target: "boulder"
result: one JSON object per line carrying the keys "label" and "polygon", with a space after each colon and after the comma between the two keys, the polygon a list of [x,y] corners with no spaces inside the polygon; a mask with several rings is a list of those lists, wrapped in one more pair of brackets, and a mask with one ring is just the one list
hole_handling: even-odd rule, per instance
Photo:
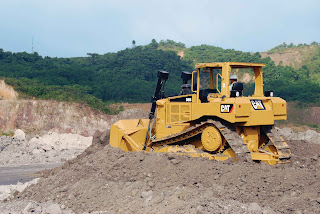
{"label": "boulder", "polygon": [[141,194],[141,198],[147,198],[153,194],[153,191],[151,190],[147,191],[143,191]]}
{"label": "boulder", "polygon": [[26,139],[25,137],[25,133],[20,129],[17,129],[15,132],[13,137],[14,139],[22,141]]}
{"label": "boulder", "polygon": [[48,144],[44,144],[42,147],[42,149],[46,152],[53,150],[54,150],[54,147]]}
{"label": "boulder", "polygon": [[98,130],[95,133],[93,137],[92,144],[93,145],[100,145],[104,146],[108,144],[109,142],[110,135],[110,131],[109,129],[102,132]]}
{"label": "boulder", "polygon": [[249,213],[256,213],[254,214],[262,213],[262,210],[260,206],[256,203],[250,203],[249,207],[248,208]]}
{"label": "boulder", "polygon": [[62,212],[60,206],[57,204],[53,204],[51,205],[45,209],[46,213],[49,214],[61,214]]}
{"label": "boulder", "polygon": [[307,130],[305,133],[305,141],[316,144],[320,144],[320,134],[315,131],[311,130]]}
{"label": "boulder", "polygon": [[34,208],[34,206],[35,206],[33,202],[29,202],[27,206],[23,209],[22,214],[26,214],[32,212]]}
{"label": "boulder", "polygon": [[291,128],[282,128],[281,131],[283,136],[287,138],[287,139],[291,139],[293,134],[293,132]]}

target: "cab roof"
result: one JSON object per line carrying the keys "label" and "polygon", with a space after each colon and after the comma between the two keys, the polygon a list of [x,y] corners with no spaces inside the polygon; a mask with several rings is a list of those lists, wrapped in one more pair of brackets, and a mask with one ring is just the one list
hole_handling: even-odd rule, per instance
{"label": "cab roof", "polygon": [[222,67],[230,65],[232,69],[233,68],[248,68],[259,67],[263,67],[266,65],[262,63],[254,63],[236,62],[214,62],[212,63],[197,63],[195,67],[196,68],[208,68],[221,69]]}

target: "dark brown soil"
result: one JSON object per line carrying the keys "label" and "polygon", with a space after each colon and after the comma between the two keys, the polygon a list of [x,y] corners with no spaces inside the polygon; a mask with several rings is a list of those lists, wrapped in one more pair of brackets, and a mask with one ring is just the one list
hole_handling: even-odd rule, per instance
{"label": "dark brown soil", "polygon": [[77,213],[96,211],[107,211],[123,213],[244,213],[252,212],[257,213],[292,213],[296,211],[303,213],[320,213],[320,145],[307,143],[302,141],[289,141],[293,154],[291,163],[274,167],[261,163],[229,163],[169,154],[163,154],[136,152],[126,153],[119,149],[95,143],[75,159],[67,162],[61,167],[43,172],[45,179],[41,179],[38,184],[32,186],[16,196],[16,200],[29,199],[41,202],[52,201],[56,203],[63,204]]}

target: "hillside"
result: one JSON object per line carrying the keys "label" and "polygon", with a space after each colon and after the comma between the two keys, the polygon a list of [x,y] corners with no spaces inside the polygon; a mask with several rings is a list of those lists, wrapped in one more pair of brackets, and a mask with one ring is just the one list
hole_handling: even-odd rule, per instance
{"label": "hillside", "polygon": [[[263,59],[259,53],[244,52],[206,45],[194,46],[186,48],[184,44],[169,40],[157,42],[153,39],[150,44],[143,46],[136,46],[113,53],[107,53],[103,55],[88,52],[88,57],[66,58],[59,58],[43,57],[36,53],[31,54],[25,53],[13,53],[0,49],[0,77],[4,78],[6,83],[12,85],[23,98],[50,99],[61,101],[69,101],[85,103],[94,108],[109,114],[117,113],[120,109],[113,109],[111,104],[118,102],[149,102],[155,88],[158,70],[165,70],[170,72],[169,80],[166,85],[166,95],[174,95],[179,93],[181,84],[180,71],[193,71],[195,63],[202,62],[232,61],[247,62],[261,62],[267,65],[264,71],[264,78],[265,90],[274,90],[276,96],[282,97],[288,101],[296,101],[318,103],[320,90],[319,84],[312,78],[313,73],[305,65],[298,69],[291,66],[276,65],[269,57]],[[247,70],[243,73],[237,73],[245,84],[245,96],[253,92],[252,71]]]}
{"label": "hillside", "polygon": [[270,57],[274,62],[277,65],[282,64],[280,65],[287,66],[291,66],[297,69],[301,68],[304,64],[305,65],[312,60],[312,58],[317,52],[320,47],[320,46],[316,45],[311,45],[313,46],[306,46],[290,48],[280,49],[277,51],[264,52],[260,52],[262,58]]}
{"label": "hillside", "polygon": [[299,69],[303,68],[307,72],[309,72],[311,77],[320,84],[320,45],[316,43],[312,43],[311,45],[301,44],[296,46],[294,45],[288,45],[284,44],[278,46],[274,48],[267,52],[260,52],[262,58],[270,57],[273,62],[277,65],[287,66],[291,66],[295,68],[295,69]]}

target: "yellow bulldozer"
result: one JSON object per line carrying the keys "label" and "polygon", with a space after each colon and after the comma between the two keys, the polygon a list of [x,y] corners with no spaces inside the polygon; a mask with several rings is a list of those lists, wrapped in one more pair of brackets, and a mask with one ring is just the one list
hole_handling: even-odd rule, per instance
{"label": "yellow bulldozer", "polygon": [[[182,154],[197,157],[203,157],[223,161],[231,158],[237,161],[247,161],[264,162],[271,165],[290,162],[291,150],[286,142],[274,127],[274,120],[287,120],[286,101],[278,97],[273,97],[273,91],[263,91],[263,73],[262,68],[266,65],[259,63],[227,62],[203,63],[196,64],[194,72],[182,72],[181,76],[183,83],[180,95],[165,97],[164,92],[164,86],[170,74],[165,71],[158,71],[158,81],[152,101],[152,106],[148,119],[121,120],[111,125],[110,142],[111,147],[118,147],[127,152],[131,151],[162,152]],[[230,83],[230,76],[232,72],[237,73],[242,69],[246,72],[253,72],[255,81],[254,93],[250,96],[243,96],[243,83],[239,82]]]}

